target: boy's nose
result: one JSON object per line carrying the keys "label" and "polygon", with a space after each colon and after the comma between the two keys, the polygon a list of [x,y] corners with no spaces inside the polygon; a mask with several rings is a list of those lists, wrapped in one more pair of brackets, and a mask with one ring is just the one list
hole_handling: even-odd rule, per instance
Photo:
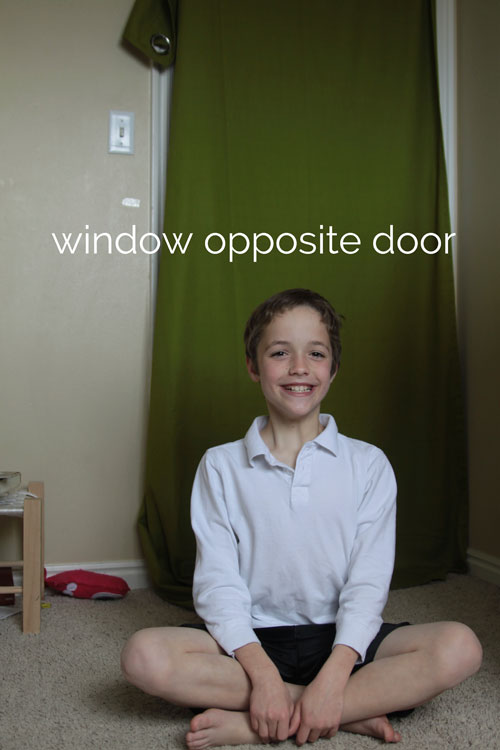
{"label": "boy's nose", "polygon": [[307,362],[305,358],[300,356],[297,356],[291,359],[290,366],[290,374],[307,374]]}

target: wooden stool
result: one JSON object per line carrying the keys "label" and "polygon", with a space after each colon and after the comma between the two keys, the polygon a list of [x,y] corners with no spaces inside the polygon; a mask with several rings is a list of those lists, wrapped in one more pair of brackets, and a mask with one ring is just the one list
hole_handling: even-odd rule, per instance
{"label": "wooden stool", "polygon": [[23,568],[22,586],[0,586],[0,593],[23,593],[23,633],[40,633],[40,621],[41,603],[44,593],[44,515],[43,511],[44,497],[44,482],[29,482],[27,491],[35,497],[26,496],[22,505],[2,506],[0,501],[0,516],[19,517],[23,518],[23,557],[21,561],[0,562],[0,567]]}

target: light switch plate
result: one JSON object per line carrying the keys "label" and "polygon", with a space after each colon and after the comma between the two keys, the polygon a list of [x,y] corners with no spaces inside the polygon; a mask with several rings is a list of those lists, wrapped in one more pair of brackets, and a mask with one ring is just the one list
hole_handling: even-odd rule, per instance
{"label": "light switch plate", "polygon": [[134,154],[134,126],[135,116],[133,112],[117,111],[110,111],[109,126],[109,153]]}

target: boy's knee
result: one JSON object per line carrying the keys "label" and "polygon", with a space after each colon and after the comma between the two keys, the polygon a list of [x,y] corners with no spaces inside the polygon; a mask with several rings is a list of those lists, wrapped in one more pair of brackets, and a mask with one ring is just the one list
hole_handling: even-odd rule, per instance
{"label": "boy's knee", "polygon": [[475,633],[466,625],[456,622],[447,622],[439,640],[437,651],[434,655],[443,678],[448,684],[448,688],[458,684],[479,670],[482,660],[482,647]]}
{"label": "boy's knee", "polygon": [[126,679],[130,682],[134,682],[140,674],[144,672],[149,658],[148,633],[147,629],[136,633],[128,640],[121,654],[121,669]]}
{"label": "boy's knee", "polygon": [[154,628],[139,631],[132,636],[126,644],[121,655],[121,668],[124,676],[127,681],[148,692],[156,692],[155,687],[160,683],[160,669],[164,680],[168,667],[166,654],[159,643]]}
{"label": "boy's knee", "polygon": [[483,653],[482,651],[482,647],[475,633],[466,625],[461,625],[461,639],[458,647],[461,648],[463,661],[465,662],[468,670],[468,676],[477,672],[481,666]]}

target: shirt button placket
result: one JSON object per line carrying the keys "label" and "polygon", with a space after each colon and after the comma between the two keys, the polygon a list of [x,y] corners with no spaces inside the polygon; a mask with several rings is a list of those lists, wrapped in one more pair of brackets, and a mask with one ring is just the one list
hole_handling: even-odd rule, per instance
{"label": "shirt button placket", "polygon": [[291,492],[291,506],[297,508],[306,505],[309,500],[309,490],[311,478],[312,453],[310,448],[308,447],[303,449],[299,455],[293,477]]}

